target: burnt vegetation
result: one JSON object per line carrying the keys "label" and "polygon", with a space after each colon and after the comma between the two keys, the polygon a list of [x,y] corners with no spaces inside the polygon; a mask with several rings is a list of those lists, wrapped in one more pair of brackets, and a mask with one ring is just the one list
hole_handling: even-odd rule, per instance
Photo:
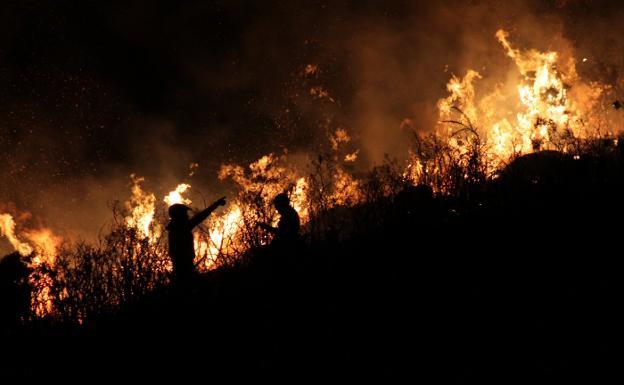
{"label": "burnt vegetation", "polygon": [[[178,291],[171,283],[164,239],[152,243],[118,223],[98,245],[79,244],[59,252],[55,268],[30,273],[17,254],[3,258],[0,267],[2,306],[2,337],[10,353],[1,365],[28,374],[34,359],[38,370],[70,364],[71,370],[131,372],[148,376],[163,373],[199,376],[319,376],[336,375],[391,378],[431,376],[441,383],[463,383],[498,378],[523,381],[586,377],[596,381],[614,361],[615,341],[612,336],[621,323],[618,302],[621,286],[617,265],[623,211],[621,201],[624,191],[624,140],[603,139],[575,142],[571,152],[543,151],[513,159],[494,173],[488,173],[488,159],[477,132],[468,125],[457,131],[469,141],[468,151],[461,154],[436,137],[417,136],[413,151],[423,167],[408,175],[398,162],[389,159],[362,179],[360,201],[334,206],[328,202],[333,162],[320,156],[313,164],[310,187],[310,220],[303,228],[303,243],[285,251],[264,246],[267,237],[254,224],[271,218],[259,195],[242,192],[245,252],[220,255],[215,269],[201,274],[190,291]],[[28,280],[28,274],[46,274],[52,291],[44,293]],[[38,317],[33,303],[44,308],[50,300],[54,309],[48,317]]]}

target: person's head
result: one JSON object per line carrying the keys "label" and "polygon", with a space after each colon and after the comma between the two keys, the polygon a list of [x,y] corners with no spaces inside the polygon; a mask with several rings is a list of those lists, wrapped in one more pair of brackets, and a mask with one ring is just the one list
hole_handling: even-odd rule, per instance
{"label": "person's head", "polygon": [[168,210],[169,216],[172,220],[187,220],[188,218],[188,212],[190,208],[182,204],[174,204],[170,206]]}
{"label": "person's head", "polygon": [[290,206],[290,201],[286,193],[280,193],[274,198],[273,203],[278,212],[280,212]]}

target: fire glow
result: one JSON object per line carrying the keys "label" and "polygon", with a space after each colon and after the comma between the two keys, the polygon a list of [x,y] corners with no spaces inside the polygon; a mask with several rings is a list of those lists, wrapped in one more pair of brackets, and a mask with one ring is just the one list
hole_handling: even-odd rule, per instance
{"label": "fire glow", "polygon": [[[437,101],[441,122],[438,128],[440,134],[447,137],[452,146],[465,151],[468,141],[466,135],[477,134],[486,146],[487,156],[492,160],[494,169],[514,157],[535,151],[551,149],[566,152],[570,150],[567,146],[571,138],[583,139],[591,135],[593,112],[599,98],[608,87],[596,82],[584,83],[577,73],[574,58],[563,62],[556,51],[542,52],[535,50],[522,51],[513,47],[508,39],[509,33],[498,29],[496,37],[506,53],[513,61],[521,80],[501,83],[491,92],[481,97],[476,96],[475,83],[483,77],[476,71],[470,69],[462,79],[453,76],[447,86],[450,96]],[[475,132],[460,129],[473,127]]]}
{"label": "fire glow", "polygon": [[[483,77],[478,71],[468,70],[463,78],[453,76],[447,85],[449,95],[437,102],[440,121],[435,130],[435,135],[460,153],[466,153],[477,136],[491,167],[489,171],[493,172],[514,157],[540,150],[553,149],[569,153],[570,139],[591,137],[592,117],[599,98],[608,87],[602,84],[583,82],[577,73],[573,58],[563,62],[557,52],[522,51],[511,46],[507,32],[500,30],[495,35],[507,56],[512,60],[520,80],[501,83],[492,91],[482,96],[477,95],[475,84]],[[196,265],[201,272],[216,268],[220,257],[240,255],[246,251],[249,233],[255,231],[259,222],[274,223],[277,219],[271,201],[278,193],[287,192],[304,225],[310,221],[313,209],[310,205],[311,191],[320,191],[327,195],[327,209],[337,206],[351,206],[363,201],[361,181],[341,165],[358,161],[359,148],[338,156],[344,145],[352,140],[346,128],[340,126],[328,138],[338,166],[333,169],[326,186],[313,183],[306,171],[289,164],[286,155],[267,154],[247,166],[223,164],[218,174],[220,181],[231,181],[238,192],[228,198],[228,205],[216,212],[194,234]],[[156,244],[164,234],[164,224],[157,220],[158,207],[180,203],[191,206],[195,202],[187,196],[193,190],[189,183],[180,183],[161,199],[143,188],[144,178],[131,174],[130,198],[124,204],[124,226],[134,231],[139,238]],[[31,257],[30,267],[34,269],[44,265],[54,268],[56,253],[63,240],[48,228],[30,229],[22,228],[12,215],[0,212],[0,233],[21,256]],[[427,183],[425,176],[435,173],[436,169],[422,161],[417,153],[410,153],[402,175],[412,184]],[[49,277],[43,274],[34,285],[40,288],[35,313],[40,316],[53,313],[53,306],[46,298],[49,292]],[[244,198],[251,195],[259,197],[254,208]],[[315,73],[319,68],[315,65],[307,65],[305,73]],[[316,88],[312,93],[321,98],[324,94]],[[198,164],[192,163],[190,176],[194,174]]]}

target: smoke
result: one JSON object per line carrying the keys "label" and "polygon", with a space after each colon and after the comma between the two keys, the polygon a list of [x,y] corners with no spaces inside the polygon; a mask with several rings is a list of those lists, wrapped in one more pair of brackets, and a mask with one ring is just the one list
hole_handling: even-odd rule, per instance
{"label": "smoke", "polygon": [[[63,1],[43,5],[7,5],[0,20],[0,86],[5,91],[0,98],[0,202],[11,202],[18,211],[31,212],[41,226],[48,226],[73,239],[82,237],[92,241],[111,218],[111,204],[128,199],[131,173],[146,177],[145,188],[160,197],[183,181],[192,184],[196,204],[224,192],[216,177],[221,162],[247,163],[267,153],[288,151],[301,165],[328,145],[328,134],[339,128],[346,129],[360,151],[354,167],[364,170],[388,156],[404,157],[412,135],[401,122],[410,121],[409,128],[423,132],[434,129],[438,118],[435,102],[446,95],[445,84],[453,73],[462,77],[470,67],[482,73],[476,89],[489,89],[518,73],[493,35],[500,27],[510,31],[515,46],[559,50],[563,55],[589,59],[577,65],[580,77],[612,84],[615,99],[624,83],[621,40],[623,9],[607,1],[530,1],[443,1],[439,2],[369,1],[256,4],[242,1],[189,3],[132,1],[123,6]],[[611,122],[622,123],[618,111],[609,111]],[[189,178],[189,165],[196,162],[200,168]],[[305,71],[310,64],[316,71]]]}

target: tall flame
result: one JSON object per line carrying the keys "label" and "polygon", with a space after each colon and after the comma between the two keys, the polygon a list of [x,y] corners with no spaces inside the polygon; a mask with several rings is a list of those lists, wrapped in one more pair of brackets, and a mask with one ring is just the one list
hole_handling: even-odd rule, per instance
{"label": "tall flame", "polygon": [[[13,217],[9,213],[0,214],[0,236],[6,237],[17,252],[24,257],[29,256],[33,257],[28,262],[29,268],[35,269],[43,266],[54,267],[57,250],[62,241],[61,237],[54,234],[51,229],[46,228],[32,229],[23,229],[18,236],[16,229],[16,223]],[[36,275],[32,273],[29,278],[29,282],[33,289],[33,294],[31,300],[31,305],[33,313],[38,316],[42,317],[49,314],[53,311],[53,306],[51,293],[53,282],[51,277],[46,271]],[[25,238],[27,241],[20,240]]]}
{"label": "tall flame", "polygon": [[162,200],[169,206],[180,203],[182,204],[189,205],[193,202],[191,200],[182,196],[185,192],[191,188],[191,185],[183,183],[181,183],[172,191],[168,193],[168,195]]}
{"label": "tall flame", "polygon": [[[437,131],[448,136],[450,145],[460,149],[465,148],[466,140],[457,132],[462,132],[460,125],[469,126],[474,129],[488,149],[487,154],[495,164],[503,162],[513,156],[543,149],[555,149],[567,152],[566,139],[572,137],[583,138],[588,136],[584,119],[589,119],[589,113],[606,86],[596,83],[583,83],[577,73],[574,60],[562,61],[558,53],[553,51],[541,52],[533,49],[524,51],[512,47],[508,39],[508,33],[499,29],[495,35],[508,56],[512,59],[520,76],[520,82],[516,84],[498,84],[494,91],[478,99],[473,85],[482,76],[477,72],[470,69],[462,79],[453,76],[447,86],[449,96],[438,101],[438,108],[442,125]],[[577,103],[569,94],[570,89],[576,89],[575,97],[582,99],[582,103]]]}
{"label": "tall flame", "polygon": [[147,237],[151,234],[150,229],[155,213],[155,207],[156,199],[154,194],[145,192],[140,185],[144,182],[144,177],[138,177],[134,174],[131,175],[132,183],[131,192],[132,194],[130,200],[125,204],[130,211],[130,213],[125,219],[127,227],[136,229],[141,237]]}
{"label": "tall flame", "polygon": [[9,242],[18,253],[23,256],[28,256],[33,252],[33,248],[27,243],[20,241],[15,232],[15,228],[16,224],[13,218],[10,214],[5,213],[0,215],[0,236],[6,237]]}
{"label": "tall flame", "polygon": [[54,234],[52,230],[48,228],[43,228],[39,229],[27,229],[23,231],[24,237],[30,241],[37,253],[33,260],[33,263],[40,263],[44,262],[50,265],[54,265],[57,250],[62,241],[61,237]]}

